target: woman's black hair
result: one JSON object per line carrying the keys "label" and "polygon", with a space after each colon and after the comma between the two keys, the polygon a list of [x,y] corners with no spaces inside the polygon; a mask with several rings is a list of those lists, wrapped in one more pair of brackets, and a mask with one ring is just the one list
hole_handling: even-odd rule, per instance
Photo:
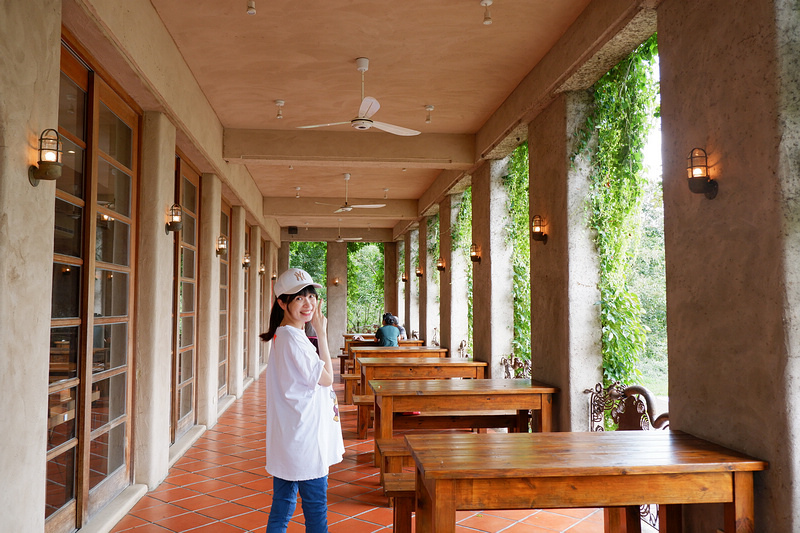
{"label": "woman's black hair", "polygon": [[284,311],[278,303],[278,298],[286,304],[296,297],[311,294],[317,295],[316,288],[310,285],[293,294],[284,294],[276,298],[270,314],[269,325],[268,331],[260,335],[260,338],[264,341],[269,341],[273,339],[277,329],[281,324],[284,318]]}
{"label": "woman's black hair", "polygon": [[395,319],[393,314],[388,312],[382,316],[382,320],[384,324],[389,325],[396,325]]}

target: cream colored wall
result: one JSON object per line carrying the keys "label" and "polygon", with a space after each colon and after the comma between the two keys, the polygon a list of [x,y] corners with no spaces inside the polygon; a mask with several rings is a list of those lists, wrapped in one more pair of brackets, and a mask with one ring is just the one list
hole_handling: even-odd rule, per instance
{"label": "cream colored wall", "polygon": [[[347,332],[347,274],[348,270],[347,253],[347,243],[330,242],[327,247],[326,262],[327,280],[314,280],[327,288],[327,318],[328,322],[327,331],[328,344],[331,355],[335,361],[344,343],[343,334]],[[333,286],[332,280],[336,277],[340,278],[339,286]]]}
{"label": "cream colored wall", "polygon": [[[791,100],[781,100],[779,83],[787,76],[797,79],[798,46],[780,51],[792,55],[792,61],[777,63],[775,5],[782,6],[782,24],[793,20],[796,31],[799,14],[794,2],[763,0],[668,0],[660,5],[658,26],[661,71],[662,129],[671,427],[727,445],[770,462],[769,472],[755,474],[757,531],[797,531],[800,527],[798,499],[798,441],[789,438],[797,433],[798,374],[797,271],[800,206],[796,192],[800,177],[779,167],[782,146],[797,156],[798,147],[782,144],[782,139],[797,138],[797,122],[783,122],[783,116],[797,116],[797,91]],[[694,146],[704,148],[709,154],[710,174],[719,182],[719,193],[713,201],[689,191],[686,182],[686,156]],[[720,506],[689,510],[690,530],[709,531],[723,526]],[[780,37],[796,41],[796,33]]]}
{"label": "cream colored wall", "polygon": [[43,417],[47,410],[47,404],[55,183],[43,182],[35,189],[28,181],[27,168],[37,161],[37,139],[44,129],[57,127],[60,44],[60,2],[30,2],[26,0],[4,0],[0,9],[0,186],[0,341],[0,389],[5,400],[0,428],[0,499],[0,525],[7,531],[43,531],[44,525],[47,424]]}

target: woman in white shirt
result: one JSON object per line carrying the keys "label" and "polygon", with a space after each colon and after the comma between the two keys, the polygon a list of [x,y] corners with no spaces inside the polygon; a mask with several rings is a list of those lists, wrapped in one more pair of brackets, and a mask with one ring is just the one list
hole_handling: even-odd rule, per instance
{"label": "woman in white shirt", "polygon": [[[289,269],[278,277],[273,288],[276,298],[271,312],[269,330],[260,336],[264,341],[273,341],[266,372],[267,401],[266,442],[266,471],[273,476],[273,497],[266,533],[284,533],[295,510],[298,490],[301,496],[306,532],[327,533],[327,476],[331,465],[341,462],[344,450],[336,395],[332,388],[334,374],[327,341],[327,319],[322,313],[315,288],[320,288],[303,269]],[[305,326],[309,321],[318,335],[319,353],[306,335]]]}

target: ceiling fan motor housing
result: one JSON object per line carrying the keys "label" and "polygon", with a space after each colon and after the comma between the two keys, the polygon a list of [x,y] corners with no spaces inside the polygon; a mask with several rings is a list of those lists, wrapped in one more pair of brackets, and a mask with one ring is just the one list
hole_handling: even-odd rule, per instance
{"label": "ceiling fan motor housing", "polygon": [[368,119],[362,118],[356,118],[351,121],[352,127],[358,130],[366,130],[371,128],[373,121]]}

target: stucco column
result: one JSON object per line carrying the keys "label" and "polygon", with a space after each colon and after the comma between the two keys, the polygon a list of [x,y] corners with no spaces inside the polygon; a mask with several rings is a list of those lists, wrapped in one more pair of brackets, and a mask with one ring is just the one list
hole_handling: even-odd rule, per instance
{"label": "stucco column", "polygon": [[420,338],[426,339],[426,345],[441,344],[440,329],[440,273],[436,268],[437,257],[428,252],[437,245],[429,235],[431,224],[436,222],[437,216],[429,217],[424,217],[420,225],[420,264],[423,269],[423,276],[417,279],[421,281],[420,296]]}
{"label": "stucco column", "polygon": [[290,242],[282,242],[278,250],[277,257],[277,263],[278,267],[277,274],[279,275],[285,271],[289,268],[290,250]]}
{"label": "stucco column", "polygon": [[[269,328],[270,316],[275,299],[274,297],[273,288],[275,281],[273,278],[277,276],[278,272],[277,263],[278,248],[272,241],[266,241],[266,260],[267,270],[265,274],[266,278],[266,288],[264,296],[265,300],[264,305],[264,314],[261,321],[261,327],[258,333],[266,332]],[[259,339],[260,346],[264,351],[264,361],[268,362],[271,348],[272,342],[265,342]]]}
{"label": "stucco column", "polygon": [[[327,280],[314,280],[327,287],[327,315],[328,323],[327,328],[329,348],[332,356],[336,358],[344,344],[343,334],[347,332],[347,243],[328,242],[327,247],[326,263],[327,275]],[[333,280],[338,277],[339,281],[338,287],[333,284]]]}
{"label": "stucco column", "polygon": [[[800,531],[800,438],[797,421],[800,410],[800,260],[800,77],[798,66],[800,62],[800,13],[796,2],[764,0],[711,0],[700,4],[686,0],[669,0],[658,7],[658,27],[661,76],[662,139],[669,359],[670,425],[771,462],[768,471],[755,474],[755,531]],[[719,191],[714,200],[690,192],[686,182],[686,157],[695,146],[707,150],[710,176],[718,181]],[[714,531],[722,526],[721,505],[685,510],[685,531]]]}
{"label": "stucco column", "polygon": [[452,228],[455,224],[462,200],[463,192],[445,196],[439,207],[440,239],[440,252],[445,262],[445,270],[439,274],[440,300],[440,341],[442,346],[448,348],[451,357],[458,356],[458,349],[462,342],[466,342],[468,338],[467,271],[471,266],[464,253],[452,249]]}
{"label": "stucco column", "polygon": [[[397,241],[397,248],[398,252],[397,261],[398,276],[397,283],[397,289],[398,301],[396,310],[399,323],[405,327],[406,321],[406,301],[408,300],[407,293],[408,286],[407,282],[403,281],[404,276],[407,279],[405,258],[407,254],[405,234],[400,241]],[[411,333],[407,331],[407,336]]]}
{"label": "stucco column", "polygon": [[175,241],[177,233],[164,234],[164,215],[175,200],[175,150],[176,130],[165,114],[154,112],[145,112],[143,120],[142,145],[142,164],[138,232],[136,320],[135,336],[136,340],[135,417],[134,445],[134,479],[154,490],[165,477],[168,471],[170,438],[171,372],[171,358],[166,356],[172,352],[172,319]]}
{"label": "stucco column", "polygon": [[250,243],[251,267],[246,271],[249,278],[248,326],[247,324],[248,338],[244,340],[248,344],[249,370],[248,377],[257,377],[260,372],[259,358],[260,352],[260,340],[258,336],[260,332],[260,319],[261,313],[260,290],[262,277],[267,273],[260,274],[261,256],[261,227],[253,226],[250,231]]}
{"label": "stucco column", "polygon": [[384,311],[389,312],[395,315],[399,315],[398,304],[398,251],[396,242],[383,242],[384,250]]}
{"label": "stucco column", "polygon": [[[433,332],[428,323],[428,318],[432,311],[429,306],[429,300],[428,295],[431,289],[430,280],[427,236],[429,217],[422,217],[419,224],[418,235],[418,262],[416,266],[412,265],[414,271],[414,279],[417,284],[419,296],[418,320],[419,330],[419,338],[425,340],[426,344],[432,344],[432,336]],[[421,269],[422,275],[418,276],[416,272],[417,269]]]}
{"label": "stucco column", "polygon": [[415,229],[405,233],[405,272],[407,280],[405,284],[405,327],[408,338],[413,338],[414,331],[419,335],[419,283],[415,273],[418,255],[419,231]]}
{"label": "stucco column", "polygon": [[216,174],[202,174],[201,179],[201,197],[200,208],[199,245],[197,312],[198,327],[196,332],[197,344],[197,410],[198,424],[204,424],[210,428],[216,424],[218,417],[218,390],[220,302],[220,259],[216,253],[217,239],[221,232],[220,222],[221,202],[221,181]]}
{"label": "stucco column", "polygon": [[587,162],[581,157],[573,164],[568,159],[573,149],[571,132],[584,122],[590,101],[587,93],[575,92],[561,95],[529,125],[529,194],[530,216],[541,215],[546,221],[547,244],[531,240],[531,314],[532,372],[535,379],[558,386],[561,392],[554,400],[557,429],[568,431],[582,431],[588,428],[589,414],[588,397],[583,391],[602,381],[602,362],[600,341],[599,294],[599,264],[592,233],[586,225],[585,203],[589,188]]}
{"label": "stucco column", "polygon": [[0,57],[5,58],[0,73],[0,222],[0,279],[4,280],[0,298],[0,384],[5,399],[0,436],[0,479],[6,480],[0,487],[0,522],[5,531],[44,531],[47,426],[44,415],[48,412],[48,385],[53,252],[55,182],[43,181],[35,188],[28,182],[28,166],[37,162],[36,142],[43,129],[58,127],[61,3],[10,0],[3,3],[3,15],[0,19]]}
{"label": "stucco column", "polygon": [[243,206],[233,206],[231,216],[231,238],[229,244],[230,278],[230,323],[229,340],[230,344],[228,389],[230,394],[240,398],[243,392],[244,378],[243,360],[244,336],[243,328],[244,324],[244,280],[248,270],[242,267],[245,250],[244,243],[246,216]]}
{"label": "stucco column", "polygon": [[487,161],[472,174],[472,231],[473,241],[481,248],[481,261],[473,263],[473,357],[477,360],[488,362],[488,377],[501,378],[505,375],[500,359],[512,354],[513,322],[513,272],[511,268],[511,250],[505,234],[509,216],[507,210],[507,194],[501,178],[507,174],[507,159]]}

